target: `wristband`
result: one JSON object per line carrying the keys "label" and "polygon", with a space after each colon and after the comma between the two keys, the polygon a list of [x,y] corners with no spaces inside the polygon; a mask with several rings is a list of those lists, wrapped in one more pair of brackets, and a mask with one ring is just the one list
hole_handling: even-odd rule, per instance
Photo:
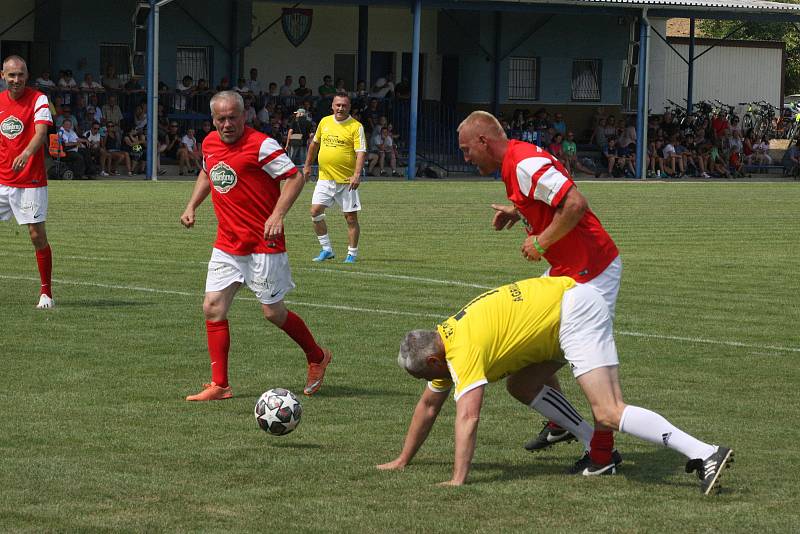
{"label": "wristband", "polygon": [[533,245],[537,252],[542,255],[546,254],[547,251],[540,244],[537,237],[534,237],[533,241]]}

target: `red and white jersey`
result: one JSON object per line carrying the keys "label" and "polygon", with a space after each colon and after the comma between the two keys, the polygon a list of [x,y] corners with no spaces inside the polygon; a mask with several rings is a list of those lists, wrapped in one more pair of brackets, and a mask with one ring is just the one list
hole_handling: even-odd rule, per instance
{"label": "red and white jersey", "polygon": [[[552,223],[557,208],[567,193],[575,184],[562,164],[549,153],[534,145],[510,139],[501,169],[502,177],[506,187],[507,196],[530,225],[528,235],[538,235]],[[619,254],[613,241],[591,209],[587,211],[576,226],[566,235],[549,247],[544,257],[551,265],[550,276],[568,276],[580,283],[588,282],[604,271]]]}
{"label": "red and white jersey", "polygon": [[18,100],[11,99],[9,90],[0,93],[0,184],[20,188],[33,188],[47,185],[44,157],[44,145],[29,159],[25,167],[20,172],[14,172],[12,166],[14,159],[22,153],[35,135],[35,124],[44,124],[51,126],[53,122],[47,97],[39,91],[26,87]]}
{"label": "red and white jersey", "polygon": [[218,221],[217,236],[214,247],[230,254],[240,256],[256,253],[278,254],[286,251],[284,235],[268,241],[264,239],[265,222],[271,214],[280,195],[280,181],[296,173],[296,168],[281,146],[273,139],[249,127],[245,127],[244,134],[235,144],[225,144],[216,131],[209,133],[202,143],[203,167],[210,180],[212,201]]}

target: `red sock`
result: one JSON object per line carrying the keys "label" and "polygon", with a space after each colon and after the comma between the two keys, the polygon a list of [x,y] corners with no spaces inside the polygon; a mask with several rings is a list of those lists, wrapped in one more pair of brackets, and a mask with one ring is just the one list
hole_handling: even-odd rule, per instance
{"label": "red sock", "polygon": [[613,431],[602,431],[594,430],[590,445],[590,458],[593,464],[601,466],[606,466],[612,462],[612,452],[614,445]]}
{"label": "red sock", "polygon": [[52,270],[52,252],[49,244],[43,249],[35,251],[41,283],[41,288],[40,293],[52,298],[51,282]]}
{"label": "red sock", "polygon": [[280,328],[295,341],[302,349],[305,352],[308,363],[320,363],[324,357],[323,351],[316,342],[312,334],[302,319],[291,311],[288,311],[287,319]]}
{"label": "red sock", "polygon": [[207,338],[209,354],[211,362],[212,380],[215,384],[221,387],[228,387],[228,356],[230,344],[230,337],[228,320],[222,321],[206,321]]}

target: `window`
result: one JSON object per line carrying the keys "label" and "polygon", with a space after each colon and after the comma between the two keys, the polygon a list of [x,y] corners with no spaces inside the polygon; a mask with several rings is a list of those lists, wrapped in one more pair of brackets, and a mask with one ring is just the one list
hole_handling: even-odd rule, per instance
{"label": "window", "polygon": [[[200,79],[204,79],[209,82],[210,87],[214,85],[211,80],[211,66],[212,52],[211,47],[177,47],[176,70],[176,87],[186,75],[191,76],[195,83]],[[236,85],[237,80],[231,80],[231,85]]]}
{"label": "window", "polygon": [[533,58],[511,57],[509,61],[508,90],[508,99],[513,100],[538,100],[538,58]]}
{"label": "window", "polygon": [[117,76],[126,79],[130,73],[130,49],[128,44],[112,44],[106,43],[100,45],[100,74],[103,75],[106,71],[108,65],[110,64],[114,66]]}
{"label": "window", "polygon": [[602,60],[598,59],[583,59],[573,61],[572,80],[572,101],[601,101],[601,82],[602,78],[601,74]]}

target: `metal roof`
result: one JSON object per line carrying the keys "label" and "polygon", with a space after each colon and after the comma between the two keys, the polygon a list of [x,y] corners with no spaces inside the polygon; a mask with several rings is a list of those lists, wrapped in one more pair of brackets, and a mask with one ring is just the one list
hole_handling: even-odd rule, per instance
{"label": "metal roof", "polygon": [[800,14],[800,4],[785,3],[762,0],[459,0],[452,2],[464,5],[474,4],[495,5],[503,4],[510,5],[554,5],[584,7],[588,5],[601,7],[632,8],[650,8],[660,10],[688,10],[728,11],[754,13],[775,13]]}

